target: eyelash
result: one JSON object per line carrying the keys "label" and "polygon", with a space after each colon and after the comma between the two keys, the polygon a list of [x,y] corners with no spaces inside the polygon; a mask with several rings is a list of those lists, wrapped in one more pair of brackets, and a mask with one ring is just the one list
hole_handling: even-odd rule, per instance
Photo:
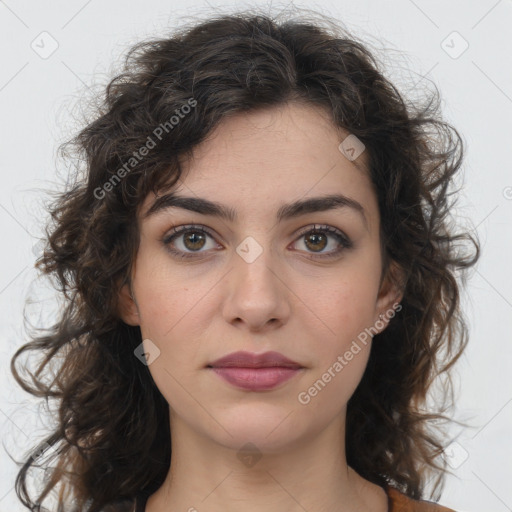
{"label": "eyelash", "polygon": [[[329,233],[337,240],[341,247],[327,254],[319,254],[311,253],[310,259],[323,259],[334,258],[345,249],[349,249],[353,247],[353,243],[346,235],[336,228],[326,225],[318,225],[316,224],[312,227],[308,226],[300,231],[295,241],[308,234],[315,233]],[[180,259],[184,259],[195,258],[201,251],[193,253],[188,253],[171,248],[171,242],[180,235],[189,232],[198,232],[209,236],[215,238],[212,232],[200,225],[186,225],[178,227],[173,227],[170,232],[165,235],[161,241],[167,250],[174,256]]]}

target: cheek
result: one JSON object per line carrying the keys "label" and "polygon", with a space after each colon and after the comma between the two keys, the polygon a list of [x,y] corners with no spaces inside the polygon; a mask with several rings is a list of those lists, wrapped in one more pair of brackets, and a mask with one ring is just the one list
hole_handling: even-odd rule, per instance
{"label": "cheek", "polygon": [[328,279],[317,281],[313,288],[310,283],[305,283],[301,291],[304,303],[309,311],[304,313],[302,326],[303,332],[308,332],[308,337],[314,344],[315,377],[327,382],[330,389],[337,389],[335,393],[348,392],[347,399],[356,387],[366,367],[371,345],[371,328],[375,321],[375,308],[380,276],[378,261],[370,260],[366,262],[362,258],[346,272],[331,275]]}
{"label": "cheek", "polygon": [[174,372],[191,371],[201,363],[198,357],[206,328],[206,321],[215,314],[217,305],[213,291],[218,278],[210,273],[192,278],[185,268],[172,267],[166,259],[155,253],[150,254],[141,251],[137,263],[134,287],[139,308],[142,339],[150,339],[160,350],[159,360],[154,362],[149,368],[153,374],[162,366]]}
{"label": "cheek", "polygon": [[181,354],[181,359],[185,358],[187,354],[196,349],[204,329],[199,319],[209,315],[209,300],[189,283],[185,286],[173,279],[172,282],[160,281],[143,293],[140,298],[140,325],[143,338],[151,338],[164,351],[168,353]]}
{"label": "cheek", "polygon": [[367,364],[370,348],[369,344],[363,348],[348,361],[344,358],[343,353],[339,354],[340,359],[334,358],[316,373],[305,386],[301,388],[297,397],[298,407],[302,408],[303,414],[310,419],[314,418],[316,423],[323,425],[330,422],[339,415],[341,411],[345,410],[348,403],[360,382]]}
{"label": "cheek", "polygon": [[379,276],[374,269],[369,268],[362,271],[354,269],[339,276],[332,275],[328,278],[318,282],[313,288],[310,283],[304,283],[304,287],[301,292],[304,304],[311,312],[315,313],[329,335],[329,339],[342,341],[357,334],[366,327],[370,326],[374,320]]}
{"label": "cheek", "polygon": [[141,329],[150,330],[156,336],[161,336],[162,332],[171,330],[174,324],[198,303],[201,292],[202,283],[192,283],[184,268],[171,264],[168,255],[162,250],[145,247],[141,243],[141,248],[137,257],[136,268],[136,274],[133,278],[136,298],[138,303],[141,320]]}
{"label": "cheek", "polygon": [[314,363],[310,377],[301,389],[302,394],[298,398],[299,403],[306,407],[306,414],[328,422],[344,408],[360,382],[367,364],[371,348],[371,332],[369,328],[373,323],[375,292],[372,286],[365,287],[351,281],[339,281],[340,286],[333,289],[318,304],[323,326],[321,335],[310,327],[304,326],[309,332],[309,338],[314,341],[314,351],[312,351]]}

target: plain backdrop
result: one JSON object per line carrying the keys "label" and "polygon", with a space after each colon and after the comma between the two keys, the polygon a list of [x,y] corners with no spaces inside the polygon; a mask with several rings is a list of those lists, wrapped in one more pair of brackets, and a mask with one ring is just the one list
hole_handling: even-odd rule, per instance
{"label": "plain backdrop", "polygon": [[[472,423],[473,428],[459,429],[460,436],[445,454],[455,475],[449,476],[440,502],[458,511],[501,512],[512,511],[512,336],[512,175],[510,162],[512,103],[512,0],[451,1],[400,0],[385,2],[374,0],[325,0],[317,2],[294,2],[296,6],[317,10],[342,22],[350,31],[384,50],[381,56],[389,65],[389,74],[405,94],[420,94],[431,79],[442,93],[444,117],[464,136],[467,151],[464,166],[464,187],[453,215],[462,222],[471,221],[482,244],[482,256],[463,295],[464,310],[469,319],[470,343],[454,374],[457,394],[455,418]],[[289,4],[260,2],[212,4],[198,1],[130,0],[62,0],[53,2],[0,0],[1,65],[0,70],[0,219],[1,225],[0,322],[0,427],[1,437],[0,512],[25,511],[15,497],[14,480],[17,468],[4,449],[21,461],[28,449],[43,439],[50,423],[40,403],[18,388],[8,367],[15,349],[26,341],[22,311],[28,296],[41,299],[49,293],[36,281],[33,265],[40,248],[37,242],[46,219],[44,210],[45,189],[55,190],[66,178],[56,156],[57,145],[75,133],[80,112],[75,105],[85,91],[106,83],[125,51],[138,40],[167,34],[188,15],[203,19],[210,14],[254,7],[277,12]],[[47,314],[36,306],[26,311],[34,321],[43,320]]]}

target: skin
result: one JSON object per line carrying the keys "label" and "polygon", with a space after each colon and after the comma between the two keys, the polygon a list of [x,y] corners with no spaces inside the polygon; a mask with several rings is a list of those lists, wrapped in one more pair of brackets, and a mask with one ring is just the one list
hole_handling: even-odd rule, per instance
{"label": "skin", "polygon": [[[377,200],[365,168],[366,153],[350,162],[337,147],[348,134],[333,126],[325,111],[304,104],[292,103],[281,107],[227,117],[196,150],[175,190],[179,195],[196,196],[222,203],[237,210],[238,219],[234,222],[173,207],[144,218],[156,196],[148,196],[139,211],[140,244],[131,277],[131,289],[126,286],[121,290],[120,313],[126,323],[140,326],[145,350],[151,353],[155,345],[161,353],[148,366],[155,383],[170,405],[172,461],[166,481],[147,501],[146,511],[270,512],[387,511],[387,498],[382,488],[362,478],[346,464],[345,449],[346,405],[361,379],[368,360],[372,340],[306,405],[299,403],[298,394],[309,389],[365,329],[372,326],[401,299],[397,285],[390,279],[381,280],[382,260]],[[274,349],[304,366],[298,374],[273,390],[260,392],[241,390],[224,381],[204,365],[239,349],[259,353]],[[351,207],[311,213],[277,223],[275,215],[282,203],[340,192],[363,205],[366,221]],[[321,223],[341,230],[354,244],[333,258],[313,259],[316,255],[334,252],[340,245],[330,232],[327,246],[298,231]],[[201,243],[190,241],[190,233],[178,235],[172,243],[175,249],[195,256],[187,261],[173,256],[162,241],[173,226],[200,224],[214,232]],[[248,235],[258,243],[263,252],[250,264],[235,251]],[[246,442],[255,445],[261,458],[251,465],[237,456]]]}

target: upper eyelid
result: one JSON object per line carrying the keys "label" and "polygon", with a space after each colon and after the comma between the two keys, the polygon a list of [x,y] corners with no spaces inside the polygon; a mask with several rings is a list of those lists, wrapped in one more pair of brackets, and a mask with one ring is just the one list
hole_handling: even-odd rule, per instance
{"label": "upper eyelid", "polygon": [[208,227],[200,224],[183,224],[185,225],[180,225],[172,227],[169,231],[166,231],[161,240],[165,240],[174,236],[180,235],[189,231],[197,230],[205,232],[212,237],[215,237],[215,231]]}

